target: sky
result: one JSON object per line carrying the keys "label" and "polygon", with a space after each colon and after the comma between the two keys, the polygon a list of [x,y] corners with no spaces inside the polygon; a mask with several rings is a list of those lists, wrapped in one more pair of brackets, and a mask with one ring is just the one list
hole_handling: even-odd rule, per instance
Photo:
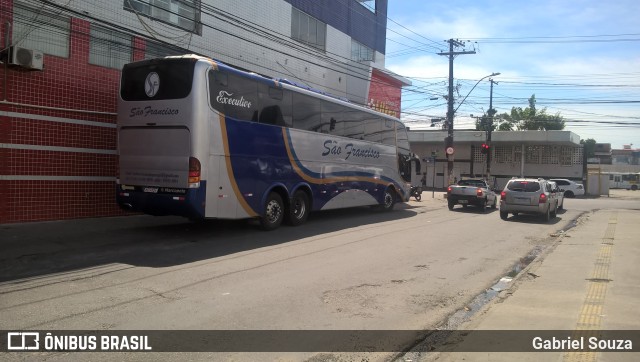
{"label": "sky", "polygon": [[[492,96],[493,107],[499,114],[510,113],[512,107],[528,108],[528,99],[535,94],[537,110],[546,109],[547,114],[563,116],[566,129],[577,134],[583,139],[593,139],[600,143],[610,143],[615,150],[630,144],[632,148],[640,148],[640,0],[561,0],[516,1],[512,0],[471,0],[467,1],[389,0],[385,67],[411,81],[411,86],[402,89],[402,120],[413,129],[430,129],[431,118],[446,118],[449,63],[447,56],[437,55],[449,50],[445,40],[457,39],[466,44],[454,51],[475,51],[475,54],[457,55],[454,59],[455,108],[457,108],[454,129],[473,128],[475,120],[469,115],[480,116],[490,108],[490,79],[495,80]],[[488,77],[478,83],[483,77],[500,72],[498,76]]]}

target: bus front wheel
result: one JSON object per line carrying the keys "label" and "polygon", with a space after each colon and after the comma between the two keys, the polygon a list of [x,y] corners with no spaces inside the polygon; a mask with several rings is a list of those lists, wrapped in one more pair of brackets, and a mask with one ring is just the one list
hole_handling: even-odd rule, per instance
{"label": "bus front wheel", "polygon": [[390,211],[392,210],[394,206],[396,201],[395,194],[394,190],[391,188],[387,188],[384,193],[383,197],[383,201],[382,205],[380,205],[381,210],[384,211]]}
{"label": "bus front wheel", "polygon": [[284,207],[283,202],[281,196],[277,193],[273,192],[269,194],[265,206],[264,213],[260,220],[260,222],[262,229],[268,231],[273,230],[279,227],[283,221],[284,215]]}
{"label": "bus front wheel", "polygon": [[309,199],[308,194],[301,190],[297,190],[294,194],[293,198],[291,200],[288,211],[286,220],[287,224],[292,226],[296,226],[300,225],[305,222],[308,216],[309,212]]}

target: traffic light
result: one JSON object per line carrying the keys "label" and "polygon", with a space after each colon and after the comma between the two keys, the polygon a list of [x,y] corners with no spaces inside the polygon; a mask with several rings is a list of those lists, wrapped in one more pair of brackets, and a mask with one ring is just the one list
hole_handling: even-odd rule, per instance
{"label": "traffic light", "polygon": [[484,143],[483,143],[481,147],[481,153],[484,154],[488,154],[490,150],[490,146],[488,144]]}

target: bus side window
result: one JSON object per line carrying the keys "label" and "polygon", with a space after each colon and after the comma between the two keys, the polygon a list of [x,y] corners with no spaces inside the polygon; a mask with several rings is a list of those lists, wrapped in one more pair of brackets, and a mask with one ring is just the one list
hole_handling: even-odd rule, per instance
{"label": "bus side window", "polygon": [[259,122],[262,123],[276,125],[278,126],[291,127],[292,123],[291,116],[291,92],[285,90],[281,88],[272,87],[266,84],[258,84],[258,90],[261,110],[260,111]]}
{"label": "bus side window", "polygon": [[293,92],[292,98],[293,127],[299,129],[320,132],[322,127],[321,110],[321,100],[307,96],[306,95]]}
{"label": "bus side window", "polygon": [[381,131],[382,138],[381,142],[388,145],[394,145],[394,147],[396,143],[395,132],[395,122],[392,121],[387,119],[383,119],[382,122],[382,133]]}
{"label": "bus side window", "polygon": [[368,114],[366,114],[367,119],[365,120],[364,131],[364,136],[366,141],[374,142],[378,143],[381,142],[382,122],[379,118],[372,118],[375,116]]}
{"label": "bus side window", "polygon": [[345,116],[346,118],[344,124],[344,135],[347,137],[359,140],[363,140],[366,138],[364,136],[365,132],[364,125],[366,114],[358,110],[353,109],[345,106]]}
{"label": "bus side window", "polygon": [[228,85],[228,77],[226,73],[224,73],[216,71],[215,73],[214,71],[215,77],[215,83],[223,87],[227,87]]}
{"label": "bus side window", "polygon": [[334,135],[343,136],[344,134],[344,120],[346,109],[343,107],[332,102],[322,101],[322,122],[320,132]]}
{"label": "bus side window", "polygon": [[209,76],[210,98],[211,105],[226,116],[245,121],[258,121],[258,97],[257,82],[253,79],[246,78],[238,75],[216,71],[210,71],[214,74],[213,81]]}

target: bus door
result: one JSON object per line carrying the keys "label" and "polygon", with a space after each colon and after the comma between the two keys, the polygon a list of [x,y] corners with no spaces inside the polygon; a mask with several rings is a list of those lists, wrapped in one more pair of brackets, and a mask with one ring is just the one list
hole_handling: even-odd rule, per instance
{"label": "bus door", "polygon": [[613,188],[621,188],[622,186],[622,176],[620,175],[613,175],[614,178],[613,183]]}

